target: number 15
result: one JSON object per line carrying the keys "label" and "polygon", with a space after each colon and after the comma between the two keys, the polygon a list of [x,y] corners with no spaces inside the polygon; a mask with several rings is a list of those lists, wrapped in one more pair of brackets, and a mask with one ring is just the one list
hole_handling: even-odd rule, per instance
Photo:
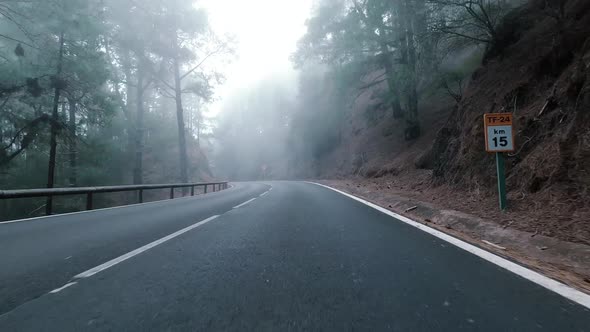
{"label": "number 15", "polygon": [[506,147],[508,145],[508,141],[507,137],[503,136],[499,138],[499,145],[498,142],[498,137],[494,137],[493,140],[495,147],[501,146],[502,147]]}

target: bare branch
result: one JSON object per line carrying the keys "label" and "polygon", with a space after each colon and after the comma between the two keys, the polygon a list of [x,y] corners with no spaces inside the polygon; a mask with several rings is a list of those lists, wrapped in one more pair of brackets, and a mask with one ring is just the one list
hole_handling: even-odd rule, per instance
{"label": "bare branch", "polygon": [[220,53],[226,48],[225,45],[220,45],[216,50],[209,53],[201,62],[191,69],[186,73],[180,77],[180,79],[181,81],[191,74],[199,68],[212,56]]}
{"label": "bare branch", "polygon": [[9,40],[20,43],[29,47],[36,49],[38,49],[37,47],[24,41],[14,38],[8,36],[3,34],[0,34],[0,38],[8,39]]}

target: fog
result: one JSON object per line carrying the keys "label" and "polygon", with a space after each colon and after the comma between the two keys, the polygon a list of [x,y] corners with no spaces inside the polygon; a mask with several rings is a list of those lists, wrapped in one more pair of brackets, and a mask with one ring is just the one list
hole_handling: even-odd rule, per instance
{"label": "fog", "polygon": [[590,331],[590,123],[590,0],[0,0],[0,331],[312,331],[375,330]]}
{"label": "fog", "polygon": [[225,102],[233,95],[272,75],[281,75],[286,79],[293,79],[293,64],[289,59],[292,53],[296,51],[297,42],[305,33],[305,23],[310,14],[311,0],[289,1],[263,0],[240,1],[230,0],[207,0],[200,3],[207,11],[212,28],[220,34],[228,34],[235,37],[236,57],[224,69],[226,80],[216,91],[216,100],[208,107],[210,116],[217,115],[224,107]]}
{"label": "fog", "polygon": [[[215,119],[212,138],[212,170],[222,177],[236,180],[293,179],[331,175],[358,169],[368,160],[364,150],[376,149],[359,134],[376,135],[371,131],[382,130],[393,146],[415,141],[432,128],[424,127],[424,111],[421,105],[447,102],[448,98],[460,100],[471,74],[481,63],[483,53],[491,44],[496,33],[495,29],[515,2],[484,0],[472,2],[473,8],[466,8],[459,3],[444,1],[410,1],[395,3],[378,0],[357,1],[349,0],[319,0],[311,2],[254,2],[242,10],[254,17],[256,22],[239,24],[237,61],[228,68],[232,73],[226,84],[219,89],[218,100],[211,105],[211,114]],[[227,21],[240,21],[222,14],[217,24],[231,26]],[[389,150],[385,148],[381,151],[371,151],[375,155]],[[224,7],[221,1],[218,8]]]}
{"label": "fog", "polygon": [[[510,6],[504,1],[479,0],[483,5],[469,11],[448,1],[327,0],[259,0],[243,1],[221,0],[145,0],[60,0],[40,1],[0,1],[0,143],[0,179],[5,187],[28,188],[135,183],[188,182],[222,179],[300,178],[318,175],[318,166],[353,136],[350,113],[357,109],[373,122],[391,121],[401,126],[394,138],[411,142],[423,133],[420,103],[438,90],[457,98],[464,79],[496,36],[496,27]],[[370,130],[372,123],[361,124]],[[392,119],[382,117],[393,113]]]}
{"label": "fog", "polygon": [[245,180],[287,175],[288,166],[288,148],[289,122],[295,107],[297,92],[298,72],[290,58],[297,48],[297,41],[306,33],[305,23],[310,14],[311,1],[284,1],[258,0],[238,3],[228,0],[223,1],[213,0],[204,2],[202,6],[207,10],[212,27],[217,31],[234,36],[236,52],[233,61],[224,69],[227,79],[216,91],[216,97],[206,112],[216,125],[211,128],[213,132],[211,162],[214,172],[220,177]]}

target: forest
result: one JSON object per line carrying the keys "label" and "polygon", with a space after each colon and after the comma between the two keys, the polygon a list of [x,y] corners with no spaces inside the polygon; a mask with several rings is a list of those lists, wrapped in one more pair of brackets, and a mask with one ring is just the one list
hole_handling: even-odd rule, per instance
{"label": "forest", "polygon": [[464,331],[584,331],[590,328],[590,35],[590,0],[0,0],[0,331]]}
{"label": "forest", "polygon": [[0,183],[3,188],[29,188],[186,182],[213,178],[205,152],[208,148],[207,135],[208,120],[204,116],[204,105],[211,101],[215,87],[224,81],[224,76],[209,64],[214,58],[218,64],[232,59],[231,37],[217,35],[209,28],[206,13],[195,6],[192,1],[128,1],[58,0],[54,1],[0,1],[0,41],[1,45],[0,84],[1,107],[0,112]]}
{"label": "forest", "polygon": [[[407,174],[405,179],[421,179],[412,185],[449,186],[458,191],[494,196],[494,160],[482,149],[481,120],[482,113],[511,111],[518,116],[517,153],[508,156],[508,188],[513,198],[543,194],[548,201],[560,196],[582,206],[589,183],[583,173],[588,147],[585,134],[586,116],[577,111],[586,103],[586,78],[583,66],[587,48],[584,25],[590,15],[584,1],[532,0],[311,0],[302,34],[293,43],[288,70],[265,73],[222,96],[218,93],[235,74],[226,68],[239,59],[236,36],[213,30],[206,8],[191,0],[54,0],[50,1],[0,1],[0,143],[0,184],[5,189],[161,183],[182,183],[212,180],[256,180],[377,178]],[[4,210],[36,215],[44,203],[40,201],[2,203]],[[63,201],[60,210],[72,210],[80,202]],[[552,160],[542,160],[553,149]],[[207,111],[221,105],[213,116]]]}
{"label": "forest", "polygon": [[[214,134],[219,143],[214,158],[218,172],[230,178],[244,180],[293,179],[328,179],[342,190],[371,198],[390,209],[398,196],[470,213],[505,227],[575,242],[590,243],[590,175],[589,110],[590,104],[590,2],[581,0],[556,1],[542,0],[516,1],[494,0],[323,0],[314,2],[304,33],[290,59],[297,70],[290,79],[284,75],[269,76],[257,87],[234,94],[219,118]],[[510,214],[499,213],[495,156],[485,151],[483,120],[484,113],[511,113],[514,118],[515,151],[506,154],[506,183]]]}
{"label": "forest", "polygon": [[[484,55],[490,56],[504,46],[501,22],[511,10],[521,5],[522,1],[490,0],[402,0],[398,1],[376,0],[322,0],[314,2],[311,16],[306,23],[307,31],[298,42],[290,60],[298,70],[291,80],[280,76],[266,78],[262,86],[274,85],[274,89],[256,88],[233,96],[234,102],[219,120],[216,136],[222,141],[221,161],[232,166],[231,157],[248,150],[248,146],[258,146],[245,141],[243,137],[259,137],[263,142],[272,136],[276,147],[272,149],[256,149],[248,154],[257,166],[274,163],[275,177],[311,177],[322,175],[318,165],[339,147],[351,145],[344,138],[357,135],[362,128],[347,132],[347,123],[356,109],[363,113],[362,127],[366,121],[366,131],[383,122],[389,125],[387,136],[390,143],[414,142],[432,130],[430,123],[424,119],[425,104],[460,102],[471,75],[481,65]],[[233,174],[245,179],[259,176],[260,169],[245,164],[240,171],[233,168]],[[262,129],[251,135],[233,133],[231,128],[245,127]],[[295,87],[285,87],[285,81],[294,82]],[[559,10],[548,5],[548,10]],[[277,130],[285,134],[276,136]],[[351,165],[360,161],[351,160]]]}

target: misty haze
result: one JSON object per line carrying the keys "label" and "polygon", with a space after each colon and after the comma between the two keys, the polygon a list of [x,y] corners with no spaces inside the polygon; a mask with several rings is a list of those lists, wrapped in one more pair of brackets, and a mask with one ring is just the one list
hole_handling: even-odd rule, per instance
{"label": "misty haze", "polygon": [[0,0],[0,331],[588,331],[590,327],[590,1],[577,0]]}

